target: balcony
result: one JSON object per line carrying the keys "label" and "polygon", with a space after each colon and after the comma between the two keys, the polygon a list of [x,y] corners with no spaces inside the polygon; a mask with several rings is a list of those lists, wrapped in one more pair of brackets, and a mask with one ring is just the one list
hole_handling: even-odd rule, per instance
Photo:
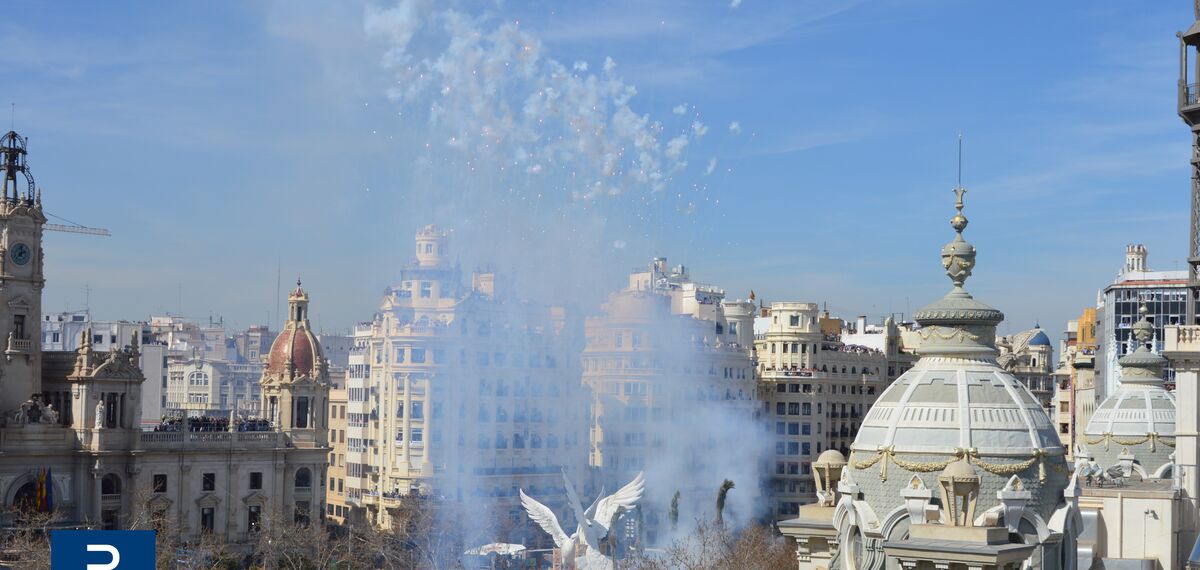
{"label": "balcony", "polygon": [[1186,84],[1180,83],[1179,105],[1181,111],[1185,109],[1189,109],[1200,106],[1200,84],[1196,83]]}
{"label": "balcony", "polygon": [[141,432],[142,449],[151,450],[219,449],[236,448],[274,449],[283,446],[283,434],[274,431],[228,432],[205,431],[193,432],[167,432]]}

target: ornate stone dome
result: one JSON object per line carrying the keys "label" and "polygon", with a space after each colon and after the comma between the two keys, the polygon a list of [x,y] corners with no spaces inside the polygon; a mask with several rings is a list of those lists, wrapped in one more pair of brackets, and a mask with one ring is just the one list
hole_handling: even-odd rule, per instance
{"label": "ornate stone dome", "polygon": [[305,376],[316,377],[319,367],[324,365],[324,357],[319,341],[309,328],[308,317],[308,296],[297,280],[297,286],[289,296],[289,316],[283,330],[274,341],[270,349],[266,369],[267,373],[282,375],[289,379]]}
{"label": "ornate stone dome", "polygon": [[1143,477],[1153,477],[1165,475],[1164,467],[1172,462],[1175,437],[1176,401],[1173,394],[1165,390],[1161,374],[1167,363],[1166,359],[1152,352],[1148,346],[1153,337],[1153,326],[1146,316],[1145,305],[1140,308],[1143,317],[1133,326],[1133,335],[1139,347],[1118,360],[1122,373],[1120,387],[1098,406],[1084,432],[1084,442],[1087,453],[1105,468],[1120,464],[1122,455],[1132,456],[1133,470]]}
{"label": "ornate stone dome", "polygon": [[961,237],[968,221],[962,214],[962,188],[952,223],[957,237],[942,250],[942,262],[955,287],[942,299],[917,312],[920,360],[881,394],[868,413],[851,448],[847,474],[879,522],[880,541],[902,538],[907,528],[902,490],[917,478],[931,488],[942,470],[965,458],[980,478],[978,513],[999,506],[997,494],[1015,474],[1032,496],[1027,508],[1041,523],[1025,523],[1022,533],[1037,535],[1037,525],[1044,525],[1061,501],[1068,480],[1063,446],[1048,415],[1028,389],[996,363],[995,328],[1003,319],[1003,313],[973,298],[963,287],[975,264],[975,249]]}

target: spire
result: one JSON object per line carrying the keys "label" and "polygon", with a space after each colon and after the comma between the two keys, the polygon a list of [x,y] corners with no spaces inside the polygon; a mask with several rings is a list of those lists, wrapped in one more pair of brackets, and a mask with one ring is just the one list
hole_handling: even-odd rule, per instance
{"label": "spire", "polygon": [[940,256],[946,274],[953,284],[953,289],[940,300],[917,311],[913,317],[922,325],[920,354],[957,356],[994,357],[997,353],[994,343],[996,326],[1003,320],[1003,313],[974,299],[964,288],[966,281],[971,275],[976,263],[976,248],[964,239],[963,233],[969,223],[964,213],[964,197],[967,191],[961,184],[961,134],[959,145],[960,166],[959,175],[960,183],[954,188],[956,212],[950,220],[950,225],[956,232],[954,238],[942,248]]}

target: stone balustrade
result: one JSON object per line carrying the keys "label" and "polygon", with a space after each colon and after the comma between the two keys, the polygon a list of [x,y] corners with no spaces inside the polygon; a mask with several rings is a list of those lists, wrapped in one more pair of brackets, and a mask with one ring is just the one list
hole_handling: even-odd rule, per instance
{"label": "stone balustrade", "polygon": [[270,449],[282,446],[284,442],[282,433],[270,431],[227,432],[209,431],[199,432],[141,432],[142,448],[150,450],[161,449],[175,450],[194,449],[252,448]]}
{"label": "stone balustrade", "polygon": [[1200,326],[1194,325],[1190,326],[1168,326],[1164,328],[1164,338],[1163,353],[1169,358],[1176,358],[1173,354],[1200,354]]}

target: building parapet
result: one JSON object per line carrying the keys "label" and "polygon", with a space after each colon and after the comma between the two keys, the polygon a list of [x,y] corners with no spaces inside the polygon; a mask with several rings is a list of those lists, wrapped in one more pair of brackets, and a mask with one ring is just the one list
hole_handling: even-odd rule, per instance
{"label": "building parapet", "polygon": [[1189,326],[1172,325],[1164,328],[1164,335],[1163,354],[1168,358],[1175,358],[1171,353],[1187,353],[1200,354],[1200,326],[1195,325]]}
{"label": "building parapet", "polygon": [[231,447],[244,448],[248,447],[268,449],[283,447],[284,441],[282,433],[272,431],[238,432],[199,431],[201,432],[141,432],[142,449],[157,450],[221,449]]}

